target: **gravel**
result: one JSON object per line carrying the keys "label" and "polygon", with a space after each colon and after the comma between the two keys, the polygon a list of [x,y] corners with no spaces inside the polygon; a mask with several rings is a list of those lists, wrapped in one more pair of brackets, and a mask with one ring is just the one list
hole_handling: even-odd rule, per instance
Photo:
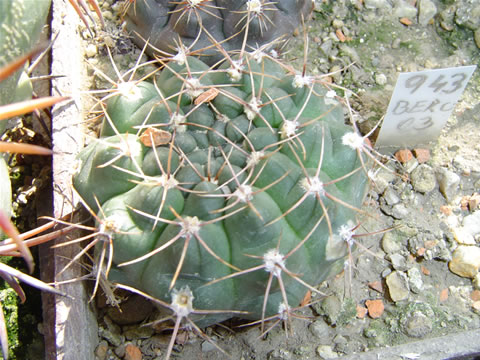
{"label": "gravel", "polygon": [[[298,318],[292,318],[293,334],[285,343],[285,332],[279,324],[261,339],[259,327],[236,328],[237,322],[228,322],[205,330],[218,346],[242,359],[326,359],[337,358],[379,346],[393,346],[414,340],[431,338],[479,328],[480,317],[470,296],[474,288],[480,289],[479,208],[461,207],[461,198],[480,192],[480,153],[478,123],[480,95],[479,74],[476,70],[461,100],[442,133],[433,143],[413,151],[416,156],[402,164],[387,152],[384,165],[372,171],[372,186],[364,208],[369,215],[360,219],[357,234],[373,234],[356,238],[359,244],[353,254],[354,266],[319,286],[320,290],[331,295],[323,299],[312,295],[313,305],[299,311]],[[390,0],[336,1],[315,1],[314,19],[309,22],[307,30],[310,38],[307,72],[315,74],[334,72],[329,79],[339,86],[338,95],[343,87],[355,93],[350,99],[358,127],[365,133],[373,129],[384,114],[399,72],[475,64],[480,56],[480,14],[480,6],[477,1],[465,0],[450,1],[420,0],[413,6],[412,1]],[[127,338],[143,351],[144,359],[156,359],[166,348],[169,338],[164,328],[155,329],[155,334],[147,338],[140,332],[135,333],[130,325],[113,326],[106,312],[100,312],[102,341],[97,348],[97,358],[108,358],[105,343],[117,348]],[[189,333],[174,348],[174,353],[185,359],[193,359],[202,353],[211,360],[225,358],[222,354],[195,334]],[[376,319],[369,317],[357,318],[356,306],[365,307],[365,301],[381,298],[385,306],[384,312]],[[289,45],[292,50],[285,55],[298,65],[302,66],[302,40],[300,36]],[[117,59],[127,66],[135,57],[122,56]],[[421,353],[419,344],[405,352],[411,354]],[[377,281],[384,286],[375,290],[366,285]],[[348,39],[343,43],[335,34],[339,29]],[[403,17],[409,19],[411,25],[404,25]],[[97,54],[105,50],[98,43]],[[427,355],[420,355],[415,359],[428,359]],[[94,56],[94,48],[90,47],[89,52]]]}

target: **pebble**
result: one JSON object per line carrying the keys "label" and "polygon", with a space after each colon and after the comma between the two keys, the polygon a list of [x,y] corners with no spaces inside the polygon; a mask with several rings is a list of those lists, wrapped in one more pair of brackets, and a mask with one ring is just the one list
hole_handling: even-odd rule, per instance
{"label": "pebble", "polygon": [[442,167],[437,169],[436,173],[436,177],[438,182],[440,191],[445,198],[448,202],[452,202],[457,194],[460,182],[460,176],[451,171]]}
{"label": "pebble", "polygon": [[375,81],[377,85],[384,86],[387,82],[387,78],[385,74],[381,73],[375,75]]}
{"label": "pebble", "polygon": [[404,164],[404,169],[407,173],[411,173],[412,172],[416,169],[419,164],[418,160],[416,158],[412,158]]}
{"label": "pebble", "polygon": [[388,257],[391,262],[392,266],[395,270],[404,271],[408,270],[411,266],[408,266],[407,261],[404,256],[398,253],[393,253],[388,256]]}
{"label": "pebble", "polygon": [[334,359],[339,357],[338,353],[334,351],[333,352],[332,346],[328,345],[321,345],[316,348],[316,352],[318,356],[320,356],[321,359],[326,359],[324,360],[330,359]]}
{"label": "pebble", "polygon": [[110,343],[115,346],[119,346],[124,342],[125,338],[121,333],[121,330],[119,326],[113,322],[112,321],[108,316],[104,316],[104,321],[107,326],[107,328],[101,327],[99,329],[99,335]]}
{"label": "pebble", "polygon": [[309,325],[309,329],[312,334],[316,337],[320,339],[325,339],[328,337],[330,330],[330,326],[321,318],[316,319],[313,323]]}
{"label": "pebble", "polygon": [[424,285],[422,277],[421,272],[418,268],[414,267],[413,267],[407,271],[407,278],[408,276],[410,290],[414,293],[418,294],[422,292],[424,288]]}
{"label": "pebble", "polygon": [[417,8],[403,0],[398,0],[394,3],[396,3],[395,7],[393,11],[394,16],[398,18],[407,18],[412,19],[416,17],[417,15]]}
{"label": "pebble", "polygon": [[114,353],[120,358],[124,358],[126,353],[126,344],[122,344],[114,349]]}
{"label": "pebble", "polygon": [[392,216],[397,219],[403,219],[409,214],[409,210],[407,208],[403,203],[401,203],[394,205],[392,208]]}
{"label": "pebble", "polygon": [[382,239],[382,243],[381,243],[383,251],[385,251],[385,253],[390,254],[395,253],[401,250],[403,246],[401,242],[401,238],[399,234],[395,231],[390,231],[385,234]]}
{"label": "pebble", "polygon": [[391,299],[395,302],[401,301],[407,299],[409,295],[409,286],[407,277],[404,272],[396,271],[391,272],[386,278],[386,282],[389,292]]}
{"label": "pebble", "polygon": [[99,343],[95,350],[95,353],[97,360],[105,360],[107,355],[108,348],[108,344],[107,341],[103,340],[99,342]]}
{"label": "pebble", "polygon": [[460,7],[458,7],[455,16],[455,22],[459,25],[465,26],[471,30],[477,30],[480,26],[480,4],[478,4],[478,1],[471,0],[469,1],[464,1]]}
{"label": "pebble", "polygon": [[413,150],[413,153],[420,165],[421,164],[427,162],[430,158],[430,151],[427,149],[417,148]]}
{"label": "pebble", "polygon": [[98,49],[96,45],[94,44],[88,44],[85,49],[85,53],[88,58],[95,57],[97,55]]}
{"label": "pebble", "polygon": [[397,151],[394,156],[400,162],[404,164],[413,159],[413,155],[411,151],[407,149],[403,149]]}
{"label": "pebble", "polygon": [[449,269],[454,273],[462,277],[470,278],[474,278],[478,273],[480,266],[480,247],[476,246],[459,245],[453,253],[452,259],[449,263]]}
{"label": "pebble", "polygon": [[480,50],[480,28],[478,29],[474,32],[474,40],[476,45]]}
{"label": "pebble", "polygon": [[374,281],[369,283],[368,282],[368,287],[382,294],[384,293],[383,285],[381,281]]}
{"label": "pebble", "polygon": [[332,27],[336,29],[340,29],[344,26],[344,22],[342,20],[338,19],[334,19],[332,22]]}
{"label": "pebble", "polygon": [[411,317],[409,317],[404,325],[404,330],[407,336],[417,338],[423,338],[432,331],[433,327],[432,320],[421,312],[416,310]]}
{"label": "pebble", "polygon": [[452,31],[454,28],[454,19],[455,15],[456,7],[455,5],[451,5],[444,10],[439,13],[439,19],[440,25],[444,30],[448,31]]}
{"label": "pebble", "polygon": [[377,193],[380,194],[384,193],[384,192],[387,188],[390,182],[391,182],[396,179],[396,175],[391,171],[385,170],[387,169],[380,168],[378,172],[374,175],[372,176],[372,180],[374,183],[374,188]]}
{"label": "pebble", "polygon": [[400,202],[400,198],[396,191],[391,187],[387,187],[384,192],[383,195],[383,197],[388,205],[392,206]]}
{"label": "pebble", "polygon": [[440,291],[439,298],[440,302],[444,302],[448,300],[449,294],[449,289],[447,288],[445,288]]}
{"label": "pebble", "polygon": [[212,342],[208,341],[203,341],[201,345],[202,352],[208,352],[216,349],[215,345]]}
{"label": "pebble", "polygon": [[142,354],[139,348],[136,346],[132,344],[127,344],[125,347],[125,355],[124,359],[127,360],[142,360]]}
{"label": "pebble", "polygon": [[418,192],[423,193],[427,193],[435,189],[436,183],[436,179],[434,170],[430,166],[425,164],[421,164],[414,170],[412,172],[410,177],[413,188]]}
{"label": "pebble", "polygon": [[384,305],[382,300],[380,299],[377,299],[373,300],[368,300],[365,302],[366,308],[367,306],[369,316],[374,319],[381,317],[384,311]]}
{"label": "pebble", "polygon": [[420,25],[425,26],[433,19],[437,12],[437,8],[434,2],[430,0],[420,0],[418,4],[418,21]]}
{"label": "pebble", "polygon": [[480,290],[473,290],[470,295],[470,298],[474,301],[479,301],[480,299]]}
{"label": "pebble", "polygon": [[365,318],[366,315],[368,311],[368,309],[362,306],[358,305],[356,307],[357,314],[357,318],[361,319]]}
{"label": "pebble", "polygon": [[387,0],[364,0],[364,4],[367,9],[385,9],[390,7],[390,5]]}
{"label": "pebble", "polygon": [[462,226],[453,228],[452,231],[454,235],[455,240],[460,244],[467,245],[476,245],[476,235],[480,233],[480,210],[478,210],[466,216],[465,216],[462,222]]}

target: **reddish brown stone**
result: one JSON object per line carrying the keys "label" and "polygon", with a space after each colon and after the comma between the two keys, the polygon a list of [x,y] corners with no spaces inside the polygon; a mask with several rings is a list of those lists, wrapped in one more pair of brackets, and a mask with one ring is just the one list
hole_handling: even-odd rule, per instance
{"label": "reddish brown stone", "polygon": [[430,158],[430,152],[428,149],[424,149],[418,148],[413,150],[413,154],[414,154],[417,160],[420,164],[423,163],[427,162]]}
{"label": "reddish brown stone", "polygon": [[407,26],[408,26],[412,25],[412,21],[409,19],[405,17],[402,18],[401,17],[399,21],[403,24]]}
{"label": "reddish brown stone", "polygon": [[380,318],[384,311],[384,305],[382,300],[381,299],[377,299],[375,300],[367,300],[365,304],[366,304],[368,311],[369,316],[372,318]]}
{"label": "reddish brown stone", "polygon": [[361,319],[365,318],[366,315],[368,311],[367,308],[364,307],[360,305],[357,305],[356,308],[357,314],[357,318]]}
{"label": "reddish brown stone", "polygon": [[395,154],[395,158],[400,162],[404,164],[411,160],[413,157],[413,155],[411,151],[407,149],[401,149],[403,150],[398,150]]}
{"label": "reddish brown stone", "polygon": [[440,291],[440,300],[441,302],[445,302],[448,298],[449,294],[449,292],[448,288],[444,288],[444,289]]}
{"label": "reddish brown stone", "polygon": [[125,355],[124,359],[127,360],[142,360],[142,354],[139,348],[136,346],[132,344],[127,344],[125,347]]}
{"label": "reddish brown stone", "polygon": [[383,285],[380,281],[376,281],[368,283],[368,287],[369,287],[374,290],[380,293],[382,293],[384,292]]}
{"label": "reddish brown stone", "polygon": [[471,292],[470,296],[473,301],[479,301],[480,299],[480,290],[475,290]]}
{"label": "reddish brown stone", "polygon": [[422,264],[421,269],[422,273],[427,276],[431,275],[430,274],[430,271],[424,266]]}

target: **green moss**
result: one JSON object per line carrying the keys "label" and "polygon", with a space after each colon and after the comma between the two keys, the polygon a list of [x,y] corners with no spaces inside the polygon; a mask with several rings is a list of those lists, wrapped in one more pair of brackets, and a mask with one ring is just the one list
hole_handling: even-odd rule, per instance
{"label": "green moss", "polygon": [[338,325],[343,326],[348,324],[354,320],[357,315],[356,304],[353,298],[348,298],[344,300],[343,304],[342,309],[338,318],[337,323]]}
{"label": "green moss", "polygon": [[6,327],[7,327],[9,350],[9,359],[17,359],[14,355],[14,351],[20,344],[19,338],[18,319],[18,299],[17,295],[14,290],[9,287],[4,283],[2,283],[2,288],[0,291],[0,300],[2,304]]}

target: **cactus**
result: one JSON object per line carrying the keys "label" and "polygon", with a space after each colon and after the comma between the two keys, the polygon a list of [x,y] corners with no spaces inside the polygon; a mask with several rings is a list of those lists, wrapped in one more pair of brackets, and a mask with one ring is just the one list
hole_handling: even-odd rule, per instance
{"label": "cactus", "polygon": [[[75,189],[98,220],[96,272],[111,282],[134,288],[166,303],[176,300],[181,292],[189,305],[175,312],[179,318],[192,314],[197,324],[206,325],[231,317],[239,310],[244,318],[261,319],[287,311],[299,304],[306,291],[341,269],[350,248],[355,218],[366,192],[367,176],[363,168],[369,158],[360,151],[368,146],[352,128],[345,124],[342,105],[335,93],[313,77],[295,72],[280,61],[257,51],[232,57],[222,49],[225,61],[215,70],[197,58],[186,56],[181,52],[163,64],[163,70],[148,81],[120,83],[102,104],[105,114],[100,138],[91,142],[79,155],[73,183]],[[191,309],[203,309],[200,314]]]}
{"label": "cactus", "polygon": [[244,41],[244,32],[248,33],[247,46],[256,47],[286,39],[294,32],[311,13],[313,9],[314,2],[310,0],[285,0],[279,1],[257,0],[243,0],[239,1],[223,0],[193,0],[181,1],[159,0],[136,0],[134,4],[130,4],[126,18],[126,27],[136,44],[142,48],[148,39],[147,53],[151,55],[161,52],[170,54],[176,50],[181,42],[193,52],[201,50],[204,61],[211,65],[221,60],[221,56],[212,45],[212,39],[221,44],[228,51],[241,49]]}

